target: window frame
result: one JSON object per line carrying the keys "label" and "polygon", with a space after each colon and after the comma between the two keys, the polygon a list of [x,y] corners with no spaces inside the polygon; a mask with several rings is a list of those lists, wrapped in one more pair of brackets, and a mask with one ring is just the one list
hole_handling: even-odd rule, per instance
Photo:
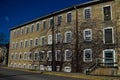
{"label": "window frame", "polygon": [[[49,51],[47,52],[47,59],[48,61],[52,61],[52,51]],[[51,57],[50,57],[50,53],[51,53]],[[50,58],[51,58],[51,59]]]}
{"label": "window frame", "polygon": [[[83,32],[84,40],[87,41],[92,41],[92,29],[85,29]],[[90,31],[91,34],[86,36],[85,32],[87,31]],[[90,40],[86,40],[86,38],[87,38],[90,37]]]}
{"label": "window frame", "polygon": [[[105,62],[105,52],[108,51],[112,51],[113,52],[113,56],[114,64],[116,62],[116,58],[115,54],[116,54],[114,49],[107,49],[103,50],[103,63],[106,63]],[[115,66],[115,65],[116,64],[112,65]],[[106,64],[104,64],[104,65],[105,65]]]}
{"label": "window frame", "polygon": [[[57,33],[56,36],[56,43],[61,43],[62,36],[61,33]],[[59,39],[58,35],[59,36],[60,34],[60,40],[57,39]]]}
{"label": "window frame", "polygon": [[[34,41],[34,46],[38,46],[39,44],[39,40],[37,36]],[[37,39],[37,44],[36,42]]]}
{"label": "window frame", "polygon": [[31,24],[30,31],[30,32],[34,32],[34,24]]}
{"label": "window frame", "polygon": [[[56,60],[57,61],[61,61],[62,55],[61,54],[61,50],[56,50],[55,56]],[[59,51],[60,53],[60,59],[58,59],[58,55],[57,57],[58,53]]]}
{"label": "window frame", "polygon": [[[31,38],[29,42],[29,46],[32,47],[33,45],[33,39]],[[32,40],[32,44],[31,42]]]}
{"label": "window frame", "polygon": [[[45,45],[45,36],[41,36],[41,44],[40,42],[41,46]],[[42,42],[43,39],[44,37],[44,43],[42,43],[43,41]]]}
{"label": "window frame", "polygon": [[42,29],[43,31],[46,27],[46,20],[43,20],[42,23]]}
{"label": "window frame", "polygon": [[[71,43],[72,41],[72,32],[70,31],[66,31],[65,34],[65,43]],[[70,41],[67,41],[67,34],[70,33]]]}
{"label": "window frame", "polygon": [[110,21],[108,20],[103,19],[105,18],[104,13],[104,8],[110,6],[110,11],[111,15],[110,16],[112,21],[112,6],[110,5],[104,5],[102,9],[102,13],[103,21]]}
{"label": "window frame", "polygon": [[[39,31],[40,27],[40,22],[37,22],[36,25],[36,31]],[[39,25],[39,26],[38,27],[38,25]]]}
{"label": "window frame", "polygon": [[48,44],[51,45],[52,43],[52,35],[48,35]]}
{"label": "window frame", "polygon": [[[72,57],[72,53],[71,50],[67,49],[66,51],[65,49],[65,61],[72,61]],[[70,51],[70,54],[71,56],[68,57],[71,57],[71,59],[68,60],[67,57],[66,53],[67,55],[67,51]]]}
{"label": "window frame", "polygon": [[[91,19],[92,17],[92,8],[91,7],[87,7],[83,9],[84,11],[83,10],[84,19],[86,20],[87,19]],[[85,9],[86,10],[89,9],[90,11],[90,18],[87,18],[85,13]]]}
{"label": "window frame", "polygon": [[57,18],[57,24],[59,27],[62,23],[62,15],[58,15]]}
{"label": "window frame", "polygon": [[[39,55],[40,61],[45,61],[45,51],[40,51]],[[44,55],[41,57],[41,52]],[[42,57],[44,57],[42,58]]]}
{"label": "window frame", "polygon": [[[88,49],[84,49],[83,57],[83,61],[86,62],[92,62],[92,57],[93,59],[92,55],[93,57],[92,49]],[[91,56],[89,60],[86,60],[86,53],[84,53],[88,50],[90,51],[90,56]]]}
{"label": "window frame", "polygon": [[[66,13],[66,23],[68,23],[72,22],[72,15],[72,11],[70,11]],[[70,21],[68,21],[68,14],[71,14],[71,16]]]}
{"label": "window frame", "polygon": [[[103,31],[103,43],[106,44],[114,44],[114,31],[113,27],[106,27],[108,28],[104,28]],[[112,43],[106,43],[105,40],[105,29],[112,29]]]}

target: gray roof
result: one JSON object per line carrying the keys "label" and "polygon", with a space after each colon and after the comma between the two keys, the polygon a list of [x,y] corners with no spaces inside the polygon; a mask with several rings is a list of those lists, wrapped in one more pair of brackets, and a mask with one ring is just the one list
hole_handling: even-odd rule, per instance
{"label": "gray roof", "polygon": [[63,12],[64,12],[75,9],[76,8],[80,8],[88,6],[97,4],[105,2],[114,1],[112,0],[95,0],[87,2],[80,4],[79,4],[66,8],[60,10],[49,14],[38,18],[36,19],[34,19],[25,23],[14,27],[9,30],[13,30],[21,27],[36,21],[42,20],[49,17],[54,16]]}

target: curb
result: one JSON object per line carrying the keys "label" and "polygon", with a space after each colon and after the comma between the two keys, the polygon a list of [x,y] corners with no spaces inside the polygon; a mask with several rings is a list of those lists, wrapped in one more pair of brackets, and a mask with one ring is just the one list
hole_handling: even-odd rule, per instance
{"label": "curb", "polygon": [[2,68],[14,70],[25,71],[26,72],[37,73],[49,75],[59,76],[73,78],[78,78],[92,80],[120,80],[120,77],[119,79],[114,77],[108,77],[104,76],[103,78],[103,76],[99,76],[87,75],[79,73],[74,73],[60,72],[49,72],[45,71],[44,73],[44,71],[42,72],[34,70],[29,70],[25,69],[27,70],[23,69],[17,69],[9,67],[0,67]]}

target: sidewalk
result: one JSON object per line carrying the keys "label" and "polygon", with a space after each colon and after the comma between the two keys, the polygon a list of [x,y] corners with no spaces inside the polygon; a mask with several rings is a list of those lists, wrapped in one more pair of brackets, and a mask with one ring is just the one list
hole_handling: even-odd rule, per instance
{"label": "sidewalk", "polygon": [[99,76],[87,75],[79,73],[73,73],[59,72],[43,72],[32,70],[18,69],[7,67],[0,67],[3,68],[15,70],[18,70],[27,72],[36,73],[44,74],[58,76],[68,77],[75,78],[79,78],[91,80],[120,80],[120,77],[115,77],[103,76]]}

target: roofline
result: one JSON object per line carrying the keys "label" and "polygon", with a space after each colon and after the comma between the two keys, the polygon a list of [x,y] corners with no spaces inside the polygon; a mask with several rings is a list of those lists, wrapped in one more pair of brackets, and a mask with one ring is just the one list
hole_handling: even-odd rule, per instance
{"label": "roofline", "polygon": [[66,8],[60,10],[52,13],[50,13],[47,15],[40,17],[36,19],[34,19],[25,23],[14,27],[9,30],[13,30],[21,27],[36,21],[42,20],[49,17],[54,16],[63,12],[64,12],[75,9],[76,8],[80,8],[88,6],[93,5],[100,3],[112,1],[115,1],[113,0],[93,0],[95,1],[84,2],[86,3],[79,4]]}

